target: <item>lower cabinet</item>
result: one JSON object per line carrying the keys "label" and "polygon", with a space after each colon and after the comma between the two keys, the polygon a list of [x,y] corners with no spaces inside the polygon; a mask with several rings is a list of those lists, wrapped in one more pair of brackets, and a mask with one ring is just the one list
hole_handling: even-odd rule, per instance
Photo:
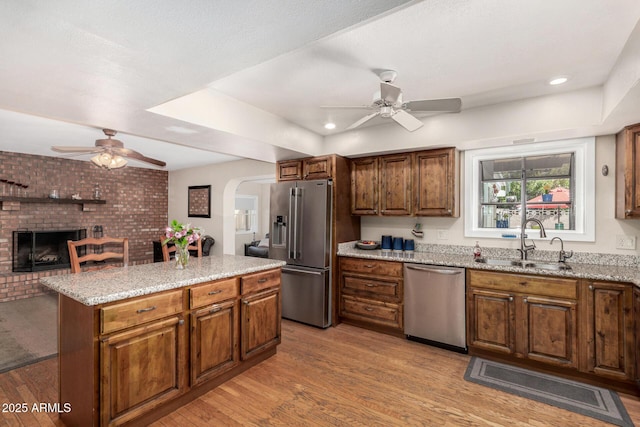
{"label": "lower cabinet", "polygon": [[254,355],[262,352],[279,344],[281,340],[281,320],[281,297],[279,287],[255,294],[243,297],[242,302],[242,316],[241,314],[243,328],[241,352],[241,356],[242,360],[246,360]]}
{"label": "lower cabinet", "polygon": [[179,289],[92,307],[87,306],[61,295],[60,310],[60,399],[73,405],[74,411],[59,415],[66,426],[96,426],[147,425],[174,405],[177,398],[183,403],[275,353],[281,333],[280,268],[248,275],[203,283]]}
{"label": "lower cabinet", "polygon": [[634,332],[633,299],[634,290],[631,284],[593,281],[585,281],[586,291],[586,331],[587,343],[586,350],[587,370],[598,375],[614,379],[631,380],[635,378],[636,364],[637,339]]}
{"label": "lower cabinet", "polygon": [[236,366],[239,361],[238,338],[238,300],[232,299],[192,312],[191,317],[191,383],[196,384],[221,374]]}
{"label": "lower cabinet", "polygon": [[403,294],[403,266],[402,262],[372,260],[344,257],[340,257],[340,308],[339,312],[341,320],[384,332],[395,334],[403,334],[403,317],[404,313]]}
{"label": "lower cabinet", "polygon": [[111,335],[101,340],[101,389],[102,425],[120,425],[136,417],[181,394],[186,388],[186,378],[184,369],[185,351],[185,323],[181,316],[176,316],[151,323],[124,332]]}
{"label": "lower cabinet", "polygon": [[593,380],[623,390],[640,391],[640,289],[633,284],[587,280],[578,280],[565,277],[539,276],[468,269],[467,274],[467,335],[470,354],[495,356],[508,360],[531,361],[570,369],[565,372],[589,377]]}
{"label": "lower cabinet", "polygon": [[470,270],[467,275],[467,316],[468,344],[470,348],[490,351],[559,366],[577,367],[577,342],[578,338],[577,313],[577,280],[554,278]]}

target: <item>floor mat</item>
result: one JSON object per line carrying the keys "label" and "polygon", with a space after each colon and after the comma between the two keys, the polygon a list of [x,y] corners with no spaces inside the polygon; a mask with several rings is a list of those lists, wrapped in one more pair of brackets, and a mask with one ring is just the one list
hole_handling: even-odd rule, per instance
{"label": "floor mat", "polygon": [[541,402],[581,414],[622,427],[630,427],[634,426],[617,393],[606,389],[516,367],[475,357],[470,362],[464,377],[468,381]]}
{"label": "floor mat", "polygon": [[41,296],[13,301],[0,303],[0,373],[43,360],[57,355],[57,294],[49,294]]}

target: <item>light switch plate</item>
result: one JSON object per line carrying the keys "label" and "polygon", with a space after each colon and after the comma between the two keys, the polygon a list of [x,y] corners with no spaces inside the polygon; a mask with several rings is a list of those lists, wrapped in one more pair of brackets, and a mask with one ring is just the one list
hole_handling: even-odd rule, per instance
{"label": "light switch plate", "polygon": [[442,229],[438,229],[437,232],[437,239],[440,240],[448,240],[448,230]]}
{"label": "light switch plate", "polygon": [[616,235],[616,248],[618,249],[622,249],[635,250],[636,248],[636,236],[630,235]]}

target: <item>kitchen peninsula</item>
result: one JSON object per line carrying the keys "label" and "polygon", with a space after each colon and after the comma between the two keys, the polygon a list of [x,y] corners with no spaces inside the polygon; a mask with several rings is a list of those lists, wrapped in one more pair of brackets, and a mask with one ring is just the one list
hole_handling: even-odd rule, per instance
{"label": "kitchen peninsula", "polygon": [[155,263],[76,274],[46,277],[41,279],[43,284],[59,293],[59,400],[72,410],[59,416],[67,426],[94,426],[145,425],[274,354],[280,341],[281,304],[280,289],[280,268],[284,262],[267,259],[226,255],[218,257],[192,258],[186,270],[175,270],[173,263]]}

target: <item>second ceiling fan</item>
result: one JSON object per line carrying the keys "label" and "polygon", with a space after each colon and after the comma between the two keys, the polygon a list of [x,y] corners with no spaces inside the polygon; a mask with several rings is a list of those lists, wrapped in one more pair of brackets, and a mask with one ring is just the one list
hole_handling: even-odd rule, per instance
{"label": "second ceiling fan", "polygon": [[433,113],[456,113],[460,112],[462,103],[460,98],[453,98],[426,100],[403,101],[402,94],[402,90],[398,87],[392,84],[398,73],[392,70],[385,70],[378,73],[381,80],[380,87],[380,91],[375,93],[373,103],[369,106],[342,106],[322,107],[325,108],[333,108],[364,109],[375,110],[374,112],[363,117],[345,129],[350,130],[358,127],[378,116],[385,118],[390,118],[402,126],[407,130],[412,132],[423,126],[423,122],[412,115],[411,112],[416,113],[426,112]]}

